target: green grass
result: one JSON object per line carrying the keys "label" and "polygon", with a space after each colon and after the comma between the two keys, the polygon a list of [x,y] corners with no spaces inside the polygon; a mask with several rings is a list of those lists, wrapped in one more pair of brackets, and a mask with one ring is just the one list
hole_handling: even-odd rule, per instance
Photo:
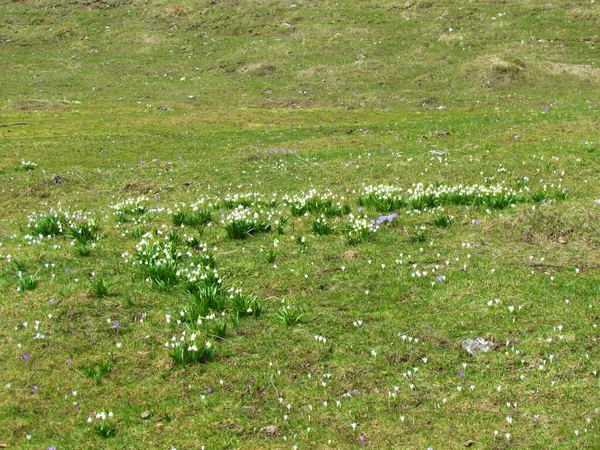
{"label": "green grass", "polygon": [[[312,448],[461,448],[470,440],[473,448],[595,448],[600,437],[597,425],[600,209],[598,134],[598,2],[365,2],[181,2],[174,6],[156,1],[49,2],[37,1],[0,3],[0,126],[0,204],[0,361],[0,442],[12,448]],[[481,336],[495,345],[491,352],[472,357],[462,349],[462,340]]]}

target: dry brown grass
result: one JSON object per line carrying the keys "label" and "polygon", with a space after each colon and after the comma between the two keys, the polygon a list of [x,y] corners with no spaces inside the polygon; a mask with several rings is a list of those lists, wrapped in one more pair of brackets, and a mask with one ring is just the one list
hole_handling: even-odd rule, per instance
{"label": "dry brown grass", "polygon": [[479,57],[473,61],[466,64],[463,71],[463,74],[467,80],[473,81],[484,86],[493,86],[499,84],[513,83],[521,79],[526,69],[525,63],[519,59],[500,55],[493,54]]}
{"label": "dry brown grass", "polygon": [[252,77],[261,77],[273,74],[277,71],[277,67],[274,65],[262,62],[255,63],[250,63],[244,64],[237,69],[238,72]]}
{"label": "dry brown grass", "polygon": [[579,64],[557,63],[548,61],[542,62],[534,63],[534,67],[542,74],[546,75],[559,76],[566,75],[574,77],[580,80],[595,81],[600,81],[600,69],[593,68],[589,65]]}

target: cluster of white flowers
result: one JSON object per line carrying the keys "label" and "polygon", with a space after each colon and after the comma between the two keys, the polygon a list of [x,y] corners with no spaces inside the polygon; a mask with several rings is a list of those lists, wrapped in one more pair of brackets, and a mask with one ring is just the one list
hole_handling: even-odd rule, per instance
{"label": "cluster of white flowers", "polygon": [[317,342],[324,344],[326,344],[328,339],[321,335],[315,335],[314,338]]}
{"label": "cluster of white flowers", "polygon": [[242,206],[246,207],[255,206],[261,203],[263,203],[265,198],[263,194],[255,192],[251,192],[247,193],[236,193],[232,195],[228,193],[221,199],[220,203],[228,207],[235,207]]}
{"label": "cluster of white flowers", "polygon": [[358,236],[370,234],[376,232],[379,228],[379,224],[375,223],[372,223],[366,215],[358,216],[354,216],[353,214],[349,214],[348,219],[350,227],[348,232],[350,236]]}
{"label": "cluster of white flowers", "polygon": [[[99,228],[98,219],[90,213],[80,211],[76,211],[72,213],[65,213],[64,218],[67,227],[70,231],[70,236],[72,239],[72,245],[74,245],[76,241],[84,242],[97,240],[99,237]],[[94,242],[90,246],[95,247]]]}
{"label": "cluster of white flowers", "polygon": [[303,192],[299,194],[294,194],[291,198],[288,194],[284,195],[282,199],[285,204],[289,205],[292,211],[296,215],[308,215],[307,202],[317,196],[316,190],[312,189],[307,193]]}
{"label": "cluster of white flowers", "polygon": [[[150,231],[142,236],[142,238],[136,245],[136,251],[132,265],[161,265],[178,261],[184,254],[173,241],[169,240],[168,236],[157,236]],[[122,256],[126,262],[129,262],[129,255],[126,251]],[[188,257],[192,255],[191,252],[187,252]]]}
{"label": "cluster of white flowers", "polygon": [[69,227],[76,227],[78,224],[97,225],[97,219],[88,212],[76,211],[71,213],[65,212],[64,216]]}
{"label": "cluster of white flowers", "polygon": [[135,222],[139,222],[138,217],[149,211],[147,204],[149,200],[148,197],[142,195],[136,198],[128,198],[124,201],[109,205],[109,208],[113,210],[113,215],[120,221],[126,221],[132,218]]}
{"label": "cluster of white flowers", "polygon": [[229,298],[233,299],[235,295],[241,295],[243,291],[242,290],[241,288],[231,286],[227,291]]}
{"label": "cluster of white flowers", "polygon": [[327,225],[328,223],[325,216],[323,215],[321,215],[321,216],[315,219],[315,223],[320,224]]}
{"label": "cluster of white flowers", "polygon": [[245,222],[247,221],[252,222],[256,222],[261,215],[257,212],[240,205],[238,206],[229,213],[222,218],[221,223],[224,225],[228,223],[236,222],[241,221]]}
{"label": "cluster of white flowers", "polygon": [[94,419],[96,420],[105,421],[109,418],[113,418],[114,416],[112,411],[107,412],[103,411],[99,411],[101,412],[96,413],[92,416],[89,416],[87,420],[88,423],[92,423]]}
{"label": "cluster of white flowers", "polygon": [[391,185],[387,185],[382,184],[374,186],[372,185],[364,186],[361,196],[367,198],[375,198],[385,200],[391,199],[392,200],[401,200],[404,191],[402,187]]}
{"label": "cluster of white flowers", "polygon": [[201,197],[190,205],[190,206],[193,211],[197,211],[208,208],[212,208],[216,207],[217,203],[215,199],[212,199],[208,197]]}
{"label": "cluster of white flowers", "polygon": [[460,184],[452,186],[441,184],[430,184],[426,186],[422,183],[417,183],[405,191],[402,187],[382,184],[374,186],[372,185],[364,186],[360,198],[364,205],[388,205],[390,210],[397,209],[406,202],[414,204],[423,199],[435,199],[437,204],[448,202],[452,203],[463,202],[473,202],[483,198],[507,196],[511,198],[515,198],[530,190],[526,187],[516,190],[505,183],[500,183],[493,185],[464,185]]}
{"label": "cluster of white flowers", "polygon": [[173,335],[169,341],[165,342],[164,347],[173,349],[180,347],[184,347],[190,352],[197,352],[203,347],[207,349],[211,349],[214,346],[210,340],[205,341],[204,344],[201,343],[199,337],[196,332],[193,332],[188,334],[187,330],[183,330],[179,336]]}
{"label": "cluster of white flowers", "polygon": [[177,276],[192,284],[203,282],[210,284],[215,283],[222,286],[223,280],[218,273],[217,269],[206,265],[206,266],[199,263],[190,262],[189,266],[183,267],[177,271]]}
{"label": "cluster of white flowers", "polygon": [[22,160],[20,164],[21,169],[27,171],[29,171],[34,169],[38,166],[37,165],[35,162]]}
{"label": "cluster of white flowers", "polygon": [[318,193],[315,189],[312,189],[307,192],[303,192],[290,196],[286,194],[282,198],[282,204],[287,205],[290,207],[292,214],[297,216],[304,215],[308,215],[309,212],[315,212],[319,209],[319,205],[335,206],[336,207],[341,208],[344,197],[333,193],[328,190],[322,193]]}
{"label": "cluster of white flowers", "polygon": [[207,197],[202,197],[192,203],[188,204],[184,202],[181,202],[174,205],[173,209],[170,208],[166,210],[167,214],[172,215],[170,214],[185,212],[197,212],[206,210],[210,210],[218,207],[219,199]]}
{"label": "cluster of white flowers", "polygon": [[265,210],[261,208],[257,209],[251,209],[240,205],[227,214],[222,216],[221,223],[223,226],[231,223],[242,222],[257,224],[260,222],[266,222],[268,223],[275,222],[279,223],[279,220],[282,215],[281,212],[274,210]]}
{"label": "cluster of white flowers", "polygon": [[116,213],[120,212],[135,213],[142,213],[146,211],[147,207],[148,197],[142,195],[136,198],[128,198],[122,202],[119,202],[111,205],[108,207]]}
{"label": "cluster of white flowers", "polygon": [[465,198],[492,197],[507,195],[512,196],[522,194],[522,190],[518,191],[502,183],[488,186],[476,184],[472,185],[463,185],[461,184],[452,186],[444,185],[435,185],[431,184],[426,186],[422,183],[413,184],[412,188],[407,190],[409,196],[409,200],[415,200],[424,197],[429,197],[431,196],[443,199],[459,196]]}
{"label": "cluster of white flowers", "polygon": [[54,236],[63,234],[65,230],[65,224],[67,223],[68,215],[60,207],[57,211],[52,207],[49,212],[40,213],[34,212],[28,216],[27,229],[30,231],[24,237],[29,244],[39,244],[45,238],[50,238]]}
{"label": "cluster of white flowers", "polygon": [[184,233],[182,237],[185,242],[189,245],[197,250],[204,252],[208,251],[208,244],[205,242],[200,242],[197,237],[192,235],[192,236],[189,235]]}

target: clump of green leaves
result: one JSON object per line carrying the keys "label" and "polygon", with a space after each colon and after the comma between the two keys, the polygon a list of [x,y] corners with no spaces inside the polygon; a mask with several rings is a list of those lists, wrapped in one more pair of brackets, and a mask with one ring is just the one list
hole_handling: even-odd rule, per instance
{"label": "clump of green leaves", "polygon": [[27,228],[30,234],[34,236],[52,237],[60,235],[64,233],[64,226],[68,220],[65,215],[61,210],[57,211],[52,209],[47,213],[34,213],[29,216]]}
{"label": "clump of green leaves", "polygon": [[356,217],[350,213],[348,221],[343,227],[343,231],[346,236],[347,242],[350,245],[356,245],[371,240],[374,234],[379,228],[378,224],[371,221],[365,216]]}
{"label": "clump of green leaves", "polygon": [[300,196],[295,196],[288,200],[291,214],[296,217],[300,217],[310,213],[322,215],[329,217],[335,217],[349,214],[351,209],[347,203],[343,203],[338,200],[337,196],[329,192],[318,194],[314,189]]}
{"label": "clump of green leaves", "polygon": [[201,227],[211,222],[212,220],[212,215],[210,209],[197,209],[187,208],[184,206],[180,206],[171,214],[171,218],[174,225],[179,227],[183,226],[194,227]]}
{"label": "clump of green leaves", "polygon": [[440,228],[444,228],[451,227],[455,222],[455,218],[449,215],[442,210],[435,213],[432,219],[433,225]]}
{"label": "clump of green leaves", "polygon": [[312,224],[312,229],[315,234],[320,235],[328,235],[333,234],[334,230],[333,225],[326,220],[324,214],[322,216],[314,220]]}
{"label": "clump of green leaves", "polygon": [[146,232],[143,228],[137,227],[133,229],[131,234],[134,239],[141,239]]}
{"label": "clump of green leaves", "polygon": [[76,253],[77,252],[80,256],[85,257],[89,256],[91,253],[92,248],[90,245],[82,244],[84,243],[80,243],[75,246]]}
{"label": "clump of green leaves", "polygon": [[289,217],[284,215],[285,216],[282,216],[274,222],[275,226],[276,226],[276,230],[279,235],[283,235],[285,232],[285,228],[289,220]]}
{"label": "clump of green leaves", "polygon": [[93,276],[90,279],[92,294],[97,298],[101,298],[109,296],[112,285],[104,279]]}
{"label": "clump of green leaves", "polygon": [[365,188],[366,193],[359,197],[357,202],[359,206],[363,207],[372,208],[381,213],[388,213],[404,207],[408,204],[402,194],[401,195],[402,189],[390,186],[378,186],[376,187]]}
{"label": "clump of green leaves", "polygon": [[308,248],[306,238],[305,236],[297,236],[295,239],[295,240],[298,245],[300,249],[300,253],[306,253],[306,252]]}
{"label": "clump of green leaves", "polygon": [[187,331],[183,331],[179,337],[173,336],[170,342],[164,344],[171,349],[171,356],[177,365],[186,366],[191,363],[203,363],[211,361],[214,359],[215,352],[214,345],[210,340],[202,342],[196,332],[188,333]]}
{"label": "clump of green leaves", "polygon": [[591,153],[595,152],[597,148],[596,147],[593,142],[586,141],[584,144],[584,149],[589,153]]}
{"label": "clump of green leaves", "polygon": [[99,240],[100,236],[100,229],[96,219],[78,215],[75,217],[69,219],[67,224],[68,228],[67,236],[77,243],[85,245],[91,242]]}
{"label": "clump of green leaves", "polygon": [[530,197],[533,202],[541,202],[546,201],[550,198],[549,197],[548,193],[545,191],[536,191],[531,193]]}
{"label": "clump of green leaves", "polygon": [[238,207],[224,218],[221,223],[223,228],[226,232],[228,238],[239,240],[245,239],[254,235],[267,232],[271,230],[271,224],[259,218],[257,213],[253,213],[249,210],[241,207]]}
{"label": "clump of green leaves", "polygon": [[148,232],[136,246],[136,251],[133,258],[135,265],[139,266],[142,272],[146,277],[147,281],[151,282],[154,288],[160,291],[168,290],[179,282],[179,263],[183,254],[179,247],[177,238],[172,234],[163,238],[159,238]]}
{"label": "clump of green leaves", "polygon": [[427,236],[425,227],[421,226],[415,226],[415,227],[412,234],[411,234],[409,238],[411,242],[416,243],[421,243],[426,241],[427,240]]}
{"label": "clump of green leaves", "polygon": [[251,316],[252,317],[259,317],[262,312],[262,300],[256,296],[251,294],[243,294],[239,289],[230,298],[229,300],[232,312],[238,318]]}
{"label": "clump of green leaves", "polygon": [[36,162],[22,160],[19,167],[21,171],[30,171],[34,170],[37,166]]}
{"label": "clump of green leaves", "polygon": [[16,259],[12,259],[11,262],[11,264],[15,267],[17,271],[21,272],[25,271],[25,264],[22,262]]}
{"label": "clump of green leaves", "polygon": [[213,319],[211,331],[212,336],[216,338],[223,339],[227,334],[227,323],[224,317],[217,317]]}
{"label": "clump of green leaves", "polygon": [[422,195],[411,198],[408,202],[409,208],[413,210],[423,210],[429,208],[433,208],[441,204],[441,199],[433,194],[428,195]]}
{"label": "clump of green leaves", "polygon": [[192,293],[192,295],[198,305],[201,305],[201,310],[216,311],[223,311],[225,304],[225,295],[218,284],[205,284]]}
{"label": "clump of green leaves", "polygon": [[106,377],[110,372],[112,368],[113,359],[111,355],[107,360],[94,365],[83,368],[82,371],[87,377],[91,378],[95,381],[96,385],[100,385],[102,378]]}
{"label": "clump of green leaves", "polygon": [[94,422],[94,428],[97,434],[103,438],[107,438],[114,437],[117,433],[117,426],[114,420],[114,416],[111,410],[108,414],[104,411],[99,411],[101,412],[95,414],[94,417],[89,417],[87,422],[91,423]]}
{"label": "clump of green leaves", "polygon": [[504,195],[493,196],[493,195],[480,198],[480,204],[487,207],[494,209],[506,209],[512,205],[517,203],[517,199],[514,195],[502,194]]}
{"label": "clump of green leaves", "polygon": [[184,241],[187,246],[194,250],[205,250],[206,248],[206,243],[203,242],[200,238],[200,236],[196,235],[188,236],[190,235],[185,235],[184,237]]}
{"label": "clump of green leaves", "polygon": [[287,327],[295,326],[303,322],[306,315],[298,309],[292,305],[285,305],[276,313],[276,317]]}
{"label": "clump of green leaves", "polygon": [[267,254],[267,261],[271,264],[273,264],[276,260],[277,257],[276,252],[276,247],[274,246],[270,248]]}
{"label": "clump of green leaves", "polygon": [[113,215],[118,223],[132,222],[131,221],[138,223],[147,219],[148,210],[147,203],[149,199],[145,196],[140,196],[136,198],[129,198],[121,202],[111,205],[110,207],[113,211]]}
{"label": "clump of green leaves", "polygon": [[557,189],[554,193],[554,198],[558,200],[566,200],[568,197],[568,190],[565,188],[561,189]]}
{"label": "clump of green leaves", "polygon": [[20,270],[18,273],[18,281],[17,292],[23,292],[32,290],[36,288],[38,284],[39,280],[38,273],[25,275]]}
{"label": "clump of green leaves", "polygon": [[317,199],[308,202],[308,211],[312,213],[322,214],[323,215],[330,218],[349,214],[351,210],[350,206],[348,204],[334,203],[332,199],[324,199],[316,200]]}

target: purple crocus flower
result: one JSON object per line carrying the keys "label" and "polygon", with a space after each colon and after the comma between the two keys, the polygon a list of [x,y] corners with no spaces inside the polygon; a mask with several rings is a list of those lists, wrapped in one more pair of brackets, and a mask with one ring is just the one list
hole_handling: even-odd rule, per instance
{"label": "purple crocus flower", "polygon": [[38,385],[33,385],[32,388],[33,392],[36,393],[37,393],[39,389]]}
{"label": "purple crocus flower", "polygon": [[444,282],[446,280],[446,276],[441,274],[437,276],[438,281],[440,282]]}
{"label": "purple crocus flower", "polygon": [[22,360],[26,362],[30,361],[29,360],[29,355],[28,353],[24,353],[21,357]]}
{"label": "purple crocus flower", "polygon": [[377,225],[378,224],[387,223],[385,222],[391,223],[397,216],[397,212],[396,214],[395,212],[388,215],[383,215],[379,217],[376,221]]}
{"label": "purple crocus flower", "polygon": [[458,376],[462,378],[463,376],[464,378],[464,369],[463,371],[462,369],[458,371]]}

